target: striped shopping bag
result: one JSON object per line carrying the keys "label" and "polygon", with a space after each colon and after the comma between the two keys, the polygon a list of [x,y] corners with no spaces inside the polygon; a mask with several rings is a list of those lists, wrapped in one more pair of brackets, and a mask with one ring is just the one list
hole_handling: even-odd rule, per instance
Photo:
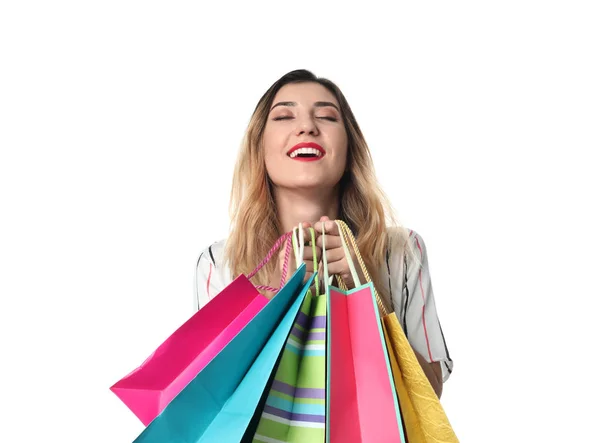
{"label": "striped shopping bag", "polygon": [[326,313],[327,303],[325,295],[313,296],[308,292],[289,336],[273,381],[254,437],[253,442],[322,443],[325,437],[325,391],[326,369],[325,343],[326,331]]}
{"label": "striped shopping bag", "polygon": [[[289,335],[271,385],[252,441],[265,443],[323,443],[325,438],[325,405],[326,357],[325,353],[327,300],[325,295],[319,295],[314,229],[309,229],[312,240],[316,296],[308,292]],[[298,247],[294,240],[294,249],[298,255]],[[300,258],[304,253],[300,252]]]}

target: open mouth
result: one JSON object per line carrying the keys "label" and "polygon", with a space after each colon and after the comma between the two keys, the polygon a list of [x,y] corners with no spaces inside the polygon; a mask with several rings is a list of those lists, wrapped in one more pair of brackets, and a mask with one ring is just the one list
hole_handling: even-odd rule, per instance
{"label": "open mouth", "polygon": [[323,155],[318,149],[314,148],[301,148],[295,150],[289,154],[288,154],[290,158],[294,159],[298,158],[299,159],[307,159],[311,158],[316,159],[322,157]]}
{"label": "open mouth", "polygon": [[313,161],[321,159],[325,154],[325,150],[319,145],[315,143],[309,142],[304,142],[298,144],[288,151],[287,155],[293,160],[306,161]]}

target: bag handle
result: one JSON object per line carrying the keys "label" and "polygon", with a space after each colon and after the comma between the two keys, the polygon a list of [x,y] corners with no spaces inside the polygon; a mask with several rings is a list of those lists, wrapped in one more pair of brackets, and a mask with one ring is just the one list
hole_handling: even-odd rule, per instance
{"label": "bag handle", "polygon": [[291,249],[291,239],[292,233],[289,232],[282,235],[275,243],[265,258],[257,267],[254,271],[247,275],[247,278],[250,279],[256,275],[270,260],[275,252],[279,249],[284,242],[286,242],[286,250],[281,279],[279,288],[275,288],[265,285],[259,285],[255,288],[273,292],[277,292],[282,289],[286,282],[286,278],[287,274]]}
{"label": "bag handle", "polygon": [[[299,223],[298,227],[295,227],[293,231],[292,241],[294,249],[296,260],[297,268],[299,268],[303,262],[305,242],[304,239],[304,228],[302,227],[302,223]],[[310,226],[309,231],[311,238],[311,243],[313,255],[313,269],[316,292],[316,296],[319,296],[318,263],[316,251],[316,243],[315,230]],[[296,232],[299,232],[299,240],[300,246],[298,245],[298,241],[296,238]]]}
{"label": "bag handle", "polygon": [[324,221],[323,221],[321,224],[322,243],[323,241],[322,250],[323,276],[324,276],[323,284],[327,293],[327,287],[331,285],[333,281],[333,275],[329,275],[326,253],[325,227]]}
{"label": "bag handle", "polygon": [[327,286],[331,285],[332,281],[329,275],[327,257],[326,253],[325,228],[324,222],[325,221],[321,222],[322,244],[322,261],[323,265],[324,283],[326,294],[327,292]]}
{"label": "bag handle", "polygon": [[[304,251],[304,232],[300,223],[299,226],[293,228],[292,235],[292,242],[295,256],[296,264],[296,269],[298,269],[303,261]],[[299,239],[296,238],[299,237]]]}
{"label": "bag handle", "polygon": [[355,287],[358,287],[362,285],[359,278],[350,252],[344,235],[343,234],[343,229],[341,224],[339,220],[335,220],[336,225],[337,224],[339,232],[342,245],[345,255],[353,280]]}
{"label": "bag handle", "polygon": [[316,294],[317,298],[320,294],[320,287],[318,267],[318,263],[316,245],[316,239],[315,230],[311,227],[309,231],[311,235],[311,244],[313,255],[313,263],[314,281]]}
{"label": "bag handle", "polygon": [[[333,276],[329,276],[329,273],[326,252],[326,240],[324,222],[321,222],[322,230],[322,260],[323,264],[325,285],[330,286],[333,280]],[[350,254],[346,243],[344,238],[342,229],[338,222],[338,227],[342,244],[350,269],[355,285],[355,286],[359,286],[361,284],[355,269],[353,261],[350,258]],[[339,288],[347,291],[347,287],[343,281],[340,277],[336,275],[336,279],[338,283]],[[327,281],[329,282],[327,285]]]}
{"label": "bag handle", "polygon": [[[358,248],[356,240],[352,232],[346,223],[341,220],[336,220],[342,241],[342,243],[351,272],[355,269],[353,261],[347,246],[347,239],[352,246],[362,271],[367,283],[373,282]],[[374,293],[380,312],[384,316],[390,313],[389,312],[375,287],[373,286]],[[343,290],[347,290],[346,286],[342,279],[338,277],[338,283]],[[353,272],[353,277],[356,288],[361,285],[360,281],[357,282],[358,279]]]}

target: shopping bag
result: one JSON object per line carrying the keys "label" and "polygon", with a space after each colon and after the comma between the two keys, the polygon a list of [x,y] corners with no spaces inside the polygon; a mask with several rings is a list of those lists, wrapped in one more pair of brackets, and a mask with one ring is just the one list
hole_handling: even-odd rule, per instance
{"label": "shopping bag", "polygon": [[[417,416],[406,386],[402,377],[402,373],[399,366],[398,361],[394,352],[393,345],[388,330],[388,326],[384,323],[396,314],[390,314],[383,318],[384,324],[383,330],[393,375],[395,387],[398,395],[399,402],[401,406],[401,414],[403,421],[405,431],[405,435],[409,443],[426,443],[427,441],[420,426],[418,417]],[[395,323],[399,326],[398,322]]]}
{"label": "shopping bag", "polygon": [[[185,386],[249,323],[267,304],[268,299],[260,293],[250,280],[270,259],[283,243],[290,238],[289,232],[277,241],[263,262],[248,276],[241,275],[192,316],[157,348],[155,352],[149,357],[135,370],[121,379],[110,388],[136,415],[147,426]],[[287,259],[292,249],[288,241]]]}
{"label": "shopping bag", "polygon": [[[328,304],[327,309],[327,396],[327,442],[335,443],[406,442],[399,407],[375,296],[375,290],[372,283],[361,284],[343,235],[341,226],[338,222],[342,244],[356,288],[349,290],[343,290],[327,285]],[[324,252],[323,263],[325,282],[329,281],[327,260]]]}
{"label": "shopping bag", "polygon": [[[316,282],[314,296],[310,290],[302,305],[301,310],[287,339],[274,379],[269,387],[268,394],[252,442],[319,443],[323,443],[325,439],[325,390],[326,368],[325,346],[326,332],[326,296],[319,294],[319,290],[314,230],[310,228],[310,234],[312,239],[314,278]],[[294,248],[297,258],[295,263],[302,263],[304,241],[301,228],[300,247],[297,247],[294,234]]]}
{"label": "shopping bag", "polygon": [[304,263],[285,285],[261,311],[217,354],[167,406],[138,437],[134,443],[237,443],[241,440],[258,404],[310,285],[310,281],[302,285],[305,273]]}
{"label": "shopping bag", "polygon": [[[375,290],[375,296],[382,315],[385,341],[391,363],[394,381],[398,395],[407,438],[410,443],[455,443],[459,441],[451,426],[439,399],[422,369],[402,328],[395,313],[387,313],[383,303]],[[371,280],[351,230],[344,222],[340,222],[343,235],[352,246],[367,281]]]}

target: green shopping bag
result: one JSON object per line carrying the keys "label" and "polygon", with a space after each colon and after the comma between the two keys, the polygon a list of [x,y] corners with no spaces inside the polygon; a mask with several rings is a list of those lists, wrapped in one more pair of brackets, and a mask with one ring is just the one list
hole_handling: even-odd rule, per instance
{"label": "green shopping bag", "polygon": [[[314,229],[311,229],[316,296],[309,291],[306,295],[282,353],[274,378],[268,392],[253,439],[253,443],[275,442],[300,443],[321,443],[325,441],[326,361],[326,317],[327,303],[326,296],[318,294],[319,284],[318,279]],[[301,264],[303,255],[303,230],[300,228],[300,249],[297,244],[295,232],[293,238],[297,264]]]}

